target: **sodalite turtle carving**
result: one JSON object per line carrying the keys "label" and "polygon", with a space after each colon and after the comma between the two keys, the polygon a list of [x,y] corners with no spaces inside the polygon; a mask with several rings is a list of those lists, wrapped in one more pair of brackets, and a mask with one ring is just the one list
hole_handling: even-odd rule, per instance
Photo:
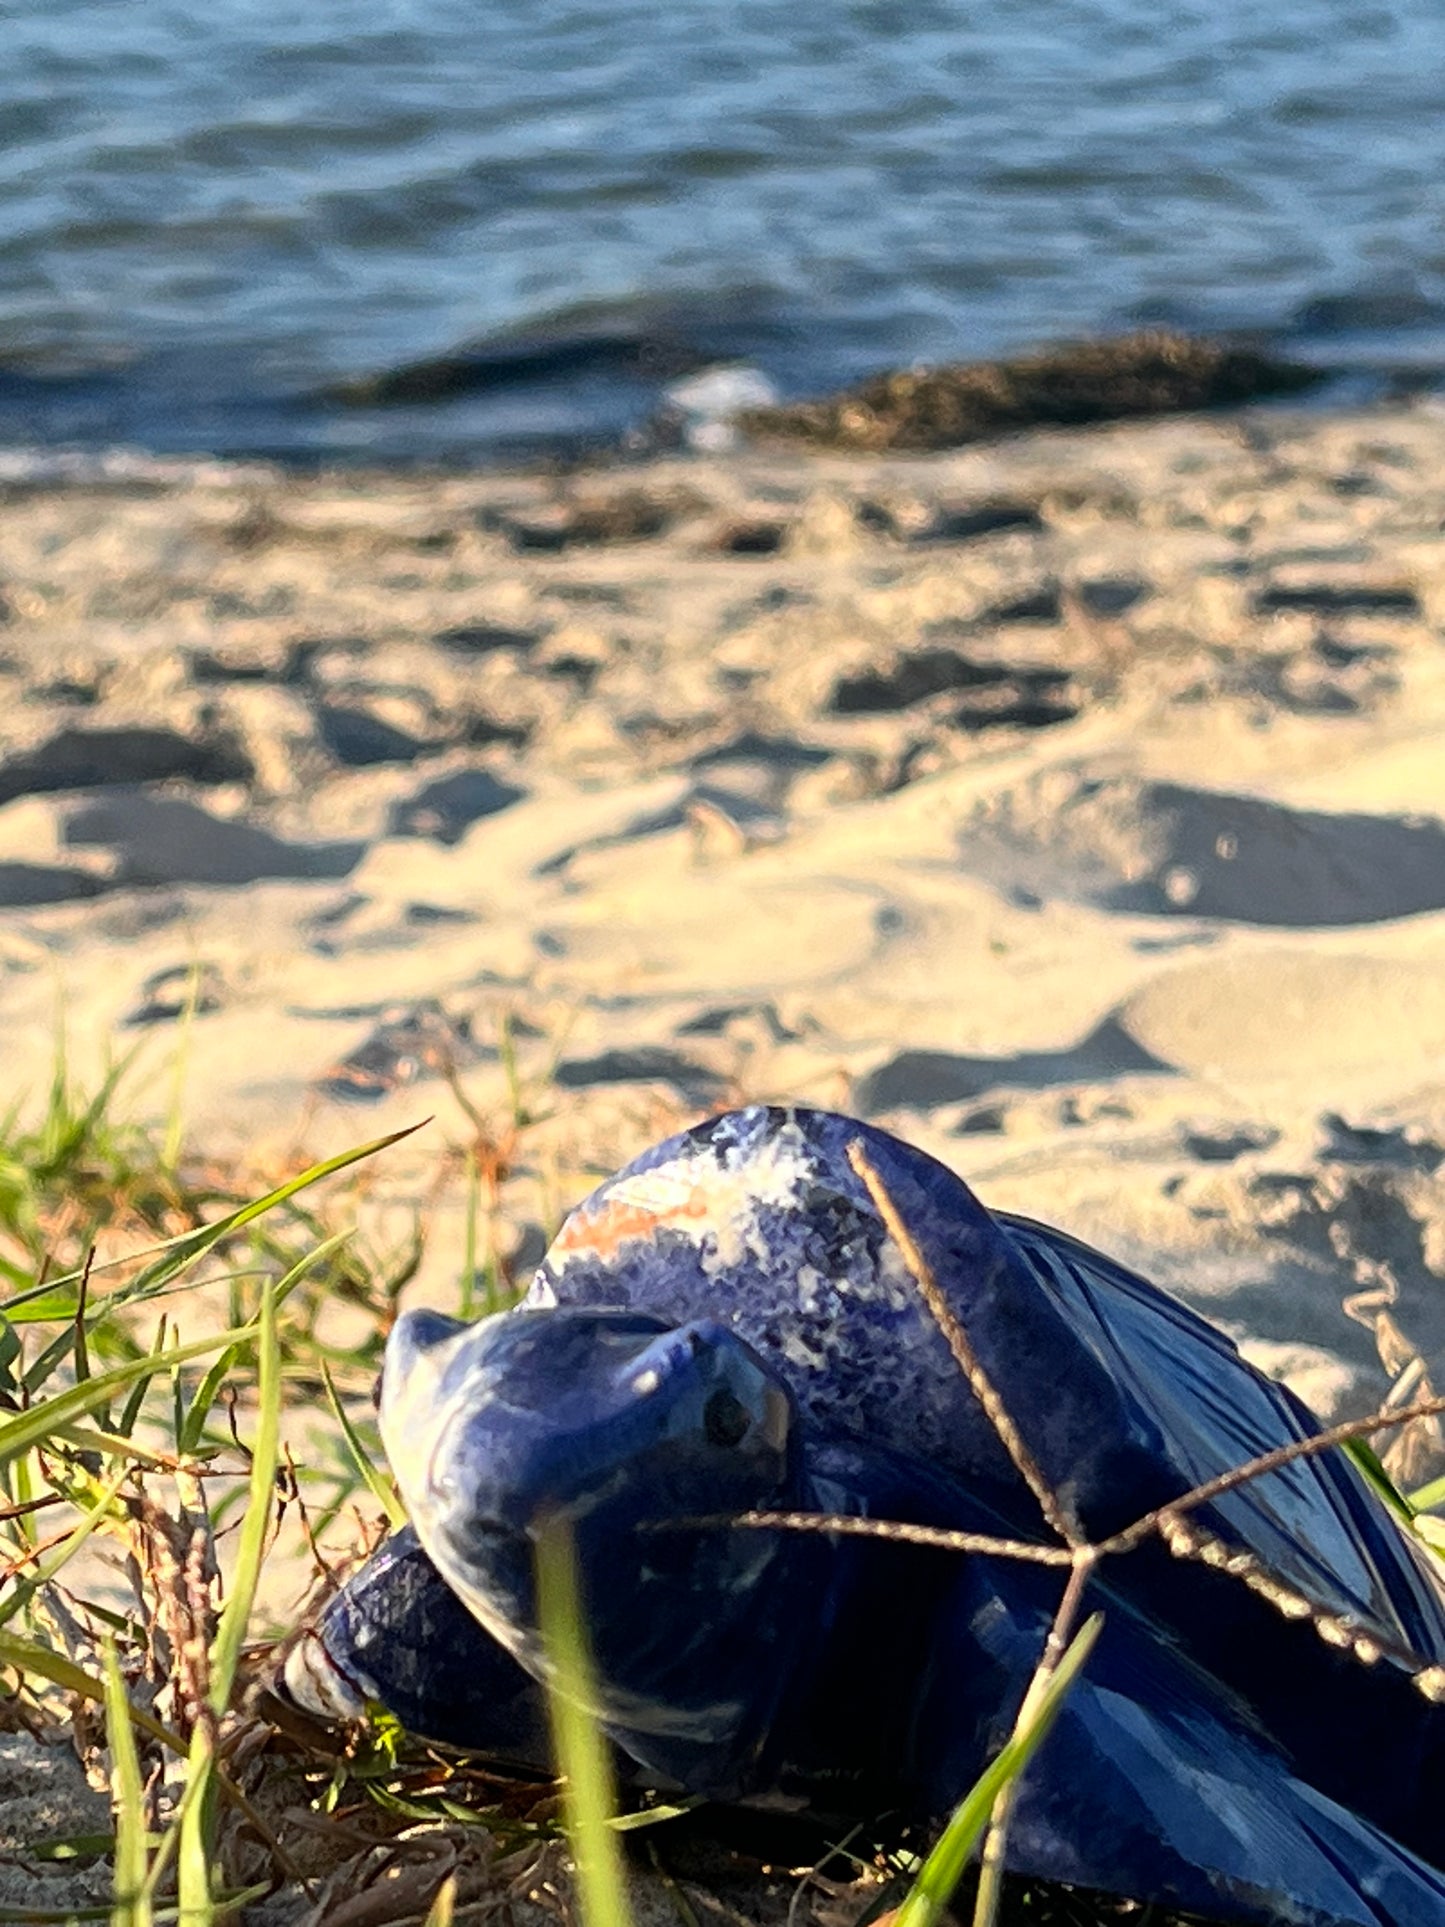
{"label": "sodalite turtle carving", "polygon": [[[847,1513],[1057,1543],[935,1324],[847,1151],[860,1141],[1049,1483],[1095,1541],[1244,1460],[1319,1429],[1299,1401],[1245,1363],[1228,1340],[1145,1281],[1056,1231],[983,1208],[959,1179],[923,1153],[847,1118],[799,1109],[754,1108],[715,1118],[646,1152],[568,1218],[521,1307],[469,1326],[424,1310],[403,1316],[390,1339],[382,1391],[382,1432],[413,1526],[394,1535],[336,1598],[288,1662],[291,1689],[312,1708],[351,1713],[375,1699],[420,1734],[534,1768],[548,1763],[532,1535],[558,1515],[570,1522],[590,1619],[600,1716],[633,1780],[734,1801],[809,1804],[829,1814],[942,1819],[1007,1733],[1062,1589],[1059,1569],[860,1538],[704,1523],[759,1509]],[[1190,1513],[1190,1531],[1103,1562],[1089,1586],[1104,1632],[1021,1788],[1007,1858],[1015,1870],[1231,1921],[1341,1927],[1445,1927],[1445,1712],[1429,1697],[1445,1683],[1445,1598],[1435,1566],[1344,1452],[1293,1462]]]}

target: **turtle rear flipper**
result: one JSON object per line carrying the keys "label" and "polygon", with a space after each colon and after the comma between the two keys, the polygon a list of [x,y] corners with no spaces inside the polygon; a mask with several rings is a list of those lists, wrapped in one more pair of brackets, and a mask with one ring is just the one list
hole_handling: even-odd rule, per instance
{"label": "turtle rear flipper", "polygon": [[[1307,1782],[1308,1762],[1290,1762],[1245,1703],[1121,1599],[1103,1591],[1101,1636],[1021,1782],[1005,1863],[1016,1873],[1147,1901],[1208,1919],[1273,1927],[1445,1927],[1445,1876],[1378,1827]],[[949,1650],[945,1663],[957,1669],[931,1680],[923,1741],[938,1808],[957,1801],[978,1768],[980,1710],[993,1703],[1004,1722],[1037,1658],[1050,1616],[1050,1587],[1021,1566],[990,1559],[961,1575],[953,1610],[967,1622],[973,1641]],[[1383,1777],[1396,1769],[1386,1756],[1374,1762]]]}
{"label": "turtle rear flipper", "polygon": [[1084,1678],[1023,1785],[1007,1865],[1032,1875],[1144,1898],[1219,1920],[1260,1923],[1260,1927],[1445,1927],[1445,1878],[1388,1836],[1295,1777],[1268,1742],[1226,1726],[1207,1706],[1162,1713]]}

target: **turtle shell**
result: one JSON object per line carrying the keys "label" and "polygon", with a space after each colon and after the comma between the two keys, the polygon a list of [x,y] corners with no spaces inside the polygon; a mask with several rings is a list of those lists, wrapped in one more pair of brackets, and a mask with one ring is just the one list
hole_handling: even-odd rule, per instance
{"label": "turtle shell", "polygon": [[[1260,1454],[1316,1434],[1320,1425],[1295,1396],[1251,1367],[1224,1335],[1137,1275],[1058,1231],[986,1209],[957,1175],[919,1150],[847,1117],[800,1108],[758,1106],[715,1117],[654,1147],[599,1187],[569,1215],[525,1299],[526,1306],[629,1306],[680,1323],[703,1315],[728,1325],[777,1367],[815,1427],[882,1445],[963,1478],[1023,1531],[1040,1530],[1039,1513],[921,1295],[850,1154],[860,1149],[881,1180],[1049,1485],[1096,1540]],[[1284,1615],[1328,1620],[1420,1673],[1445,1659],[1445,1598],[1436,1561],[1393,1524],[1347,1454],[1301,1458],[1191,1513],[1195,1549],[1205,1558],[1253,1558],[1256,1593]]]}
{"label": "turtle shell", "polygon": [[[588,1492],[641,1493],[648,1530],[673,1498],[652,1476],[615,1373],[565,1362],[606,1335],[704,1366],[739,1353],[797,1416],[798,1489],[814,1511],[844,1510],[1048,1543],[1064,1523],[1097,1542],[1246,1461],[1311,1438],[1319,1427],[1298,1399],[1254,1370],[1225,1337],[1137,1275],[1047,1226],[986,1210],[958,1177],[924,1154],[854,1120],[801,1108],[757,1107],[713,1118],[647,1152],[579,1205],[562,1227],[521,1308],[468,1329],[430,1312],[405,1313],[389,1345],[382,1427],[421,1539],[353,1579],[317,1630],[323,1659],[346,1683],[366,1679],[483,1752],[501,1753],[540,1713],[502,1648],[543,1679],[525,1585],[492,1583],[520,1546],[509,1466],[586,1467]],[[1173,1517],[1171,1529],[1099,1564],[1089,1585],[1106,1627],[1020,1792],[1007,1864],[1029,1873],[1271,1927],[1445,1927],[1437,1801],[1445,1767],[1445,1596],[1436,1567],[1346,1452],[1299,1457]],[[850,1785],[923,1820],[947,1811],[1006,1733],[1058,1601],[1058,1569],[989,1552],[957,1556],[817,1532],[793,1539],[767,1603],[744,1589],[694,1588],[683,1627],[644,1602],[637,1574],[666,1562],[623,1558],[631,1514],[588,1514],[593,1642],[646,1720],[612,1716],[608,1731],[646,1779],[665,1754],[688,1790],[828,1800]],[[746,1689],[736,1757],[693,1729],[726,1660]],[[733,1500],[684,1499],[676,1529],[741,1533]],[[985,1404],[1005,1409],[1039,1477],[1025,1479]],[[685,1659],[649,1696],[653,1649]],[[445,1596],[448,1586],[478,1614],[473,1634]],[[638,1401],[657,1390],[651,1366],[628,1381]],[[879,1689],[865,1705],[856,1681],[877,1676]],[[952,1560],[928,1571],[889,1560]]]}

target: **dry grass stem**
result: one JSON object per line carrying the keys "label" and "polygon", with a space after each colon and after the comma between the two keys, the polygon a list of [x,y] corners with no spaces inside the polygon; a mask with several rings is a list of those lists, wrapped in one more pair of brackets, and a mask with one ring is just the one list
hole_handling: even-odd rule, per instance
{"label": "dry grass stem", "polygon": [[973,1348],[972,1343],[941,1290],[932,1270],[859,1139],[848,1145],[848,1157],[898,1247],[922,1299],[1014,1465],[1035,1496],[1047,1523],[1068,1546],[1083,1546],[1087,1539],[1070,1509],[1047,1480]]}

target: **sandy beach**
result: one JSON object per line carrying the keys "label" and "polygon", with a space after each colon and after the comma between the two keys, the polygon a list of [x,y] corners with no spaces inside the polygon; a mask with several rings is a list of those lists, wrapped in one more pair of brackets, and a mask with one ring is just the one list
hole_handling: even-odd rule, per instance
{"label": "sandy beach", "polygon": [[[1252,1917],[1445,1927],[1445,1857],[1427,1794],[1444,1773],[1445,1633],[1428,1552],[1398,1543],[1367,1451],[1265,1470],[1240,1461],[1310,1420],[1193,1322],[1018,1218],[1056,1225],[1179,1296],[1320,1417],[1365,1441],[1445,1557],[1445,1415],[1445,1351],[1445,46],[1432,0],[997,9],[675,5],[82,7],[18,0],[0,61],[0,1047],[0,1922],[107,1918],[129,1927],[893,1927],[1085,1927]],[[477,1410],[454,1410],[425,1306],[468,1322],[516,1302],[557,1240],[557,1298],[616,1296],[569,1213],[658,1140],[752,1103],[844,1112],[938,1157],[1010,1223],[1064,1327],[1005,1287],[1008,1257],[938,1177],[958,1331],[928,1287],[926,1184],[866,1213],[853,1127],[750,1118],[778,1154],[696,1172],[672,1153],[628,1177],[600,1237],[655,1207],[718,1224],[727,1304],[658,1282],[666,1324],[527,1318],[482,1326]],[[1044,1701],[1044,1676],[1073,1633],[1062,1727],[946,1904],[944,1810]],[[547,1741],[525,1684],[517,1735],[467,1610],[622,1748],[617,1788]],[[541,1601],[559,1513],[582,1556],[575,1634],[608,1689],[589,1695]],[[737,1518],[782,1503],[947,1525],[947,1551],[854,1545],[855,1522]],[[749,1298],[739,1251],[778,1265]]]}
{"label": "sandy beach", "polygon": [[[1437,402],[1345,414],[1267,409],[1024,436],[949,454],[853,456],[760,448],[562,475],[285,474],[263,468],[119,466],[109,478],[7,484],[0,533],[0,1001],[9,1091],[40,1093],[51,1073],[59,1003],[77,1071],[144,1037],[129,1083],[140,1111],[164,1111],[180,1064],[187,1135],[213,1156],[272,1166],[433,1117],[379,1166],[368,1207],[381,1231],[426,1204],[433,1230],[413,1295],[456,1302],[470,1105],[509,1145],[495,1234],[516,1272],[588,1182],[670,1128],[743,1098],[792,1099],[857,1111],[928,1147],[995,1204],[1060,1223],[1176,1289],[1330,1417],[1368,1407],[1445,1348],[1445,413]],[[1432,1462],[1420,1439],[1394,1449],[1406,1478]]]}

